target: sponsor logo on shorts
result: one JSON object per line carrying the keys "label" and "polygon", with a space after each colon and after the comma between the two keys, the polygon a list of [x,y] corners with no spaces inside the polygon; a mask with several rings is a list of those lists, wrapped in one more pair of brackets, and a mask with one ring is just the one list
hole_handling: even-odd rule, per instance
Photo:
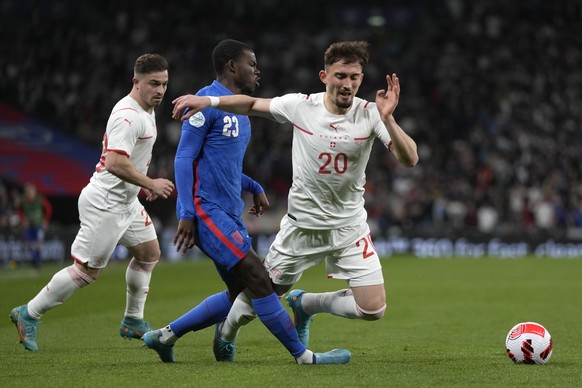
{"label": "sponsor logo on shorts", "polygon": [[273,279],[280,279],[282,277],[282,273],[281,270],[275,269],[273,269],[269,271],[270,273],[270,277]]}
{"label": "sponsor logo on shorts", "polygon": [[98,257],[91,257],[91,260],[90,260],[93,265],[97,267],[100,267],[104,265],[106,260],[104,258]]}

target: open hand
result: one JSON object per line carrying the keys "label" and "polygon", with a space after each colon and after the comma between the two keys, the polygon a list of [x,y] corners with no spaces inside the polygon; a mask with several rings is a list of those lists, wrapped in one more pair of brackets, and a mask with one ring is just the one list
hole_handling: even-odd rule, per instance
{"label": "open hand", "polygon": [[[173,106],[172,118],[177,120],[184,121],[191,117],[196,113],[210,106],[210,98],[203,96],[187,95],[183,95],[172,101]],[[189,109],[187,113],[183,114],[186,109]]]}

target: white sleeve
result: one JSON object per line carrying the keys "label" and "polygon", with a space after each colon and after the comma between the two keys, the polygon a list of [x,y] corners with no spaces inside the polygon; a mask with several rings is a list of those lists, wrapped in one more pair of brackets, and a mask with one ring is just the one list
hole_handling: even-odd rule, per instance
{"label": "white sleeve", "polygon": [[135,111],[128,109],[124,109],[113,114],[108,123],[107,134],[107,150],[109,150],[124,153],[130,157],[138,138],[144,130],[138,115]]}
{"label": "white sleeve", "polygon": [[391,138],[385,125],[381,119],[375,103],[374,102],[370,108],[370,116],[371,122],[375,136],[382,142],[386,148],[390,149],[391,142]]}
{"label": "white sleeve", "polygon": [[273,116],[278,122],[283,123],[289,123],[293,122],[293,118],[297,109],[299,105],[309,97],[305,94],[297,93],[291,93],[282,96],[273,98],[270,103],[270,111]]}

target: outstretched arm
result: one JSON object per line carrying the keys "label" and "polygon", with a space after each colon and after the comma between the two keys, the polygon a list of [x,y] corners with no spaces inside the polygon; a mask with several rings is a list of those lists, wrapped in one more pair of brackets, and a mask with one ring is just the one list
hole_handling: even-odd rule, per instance
{"label": "outstretched arm", "polygon": [[[196,113],[210,106],[228,112],[238,114],[254,116],[259,116],[275,120],[270,112],[269,106],[271,100],[251,97],[246,95],[236,95],[216,97],[189,95],[183,95],[173,100],[174,106],[172,116],[174,119],[184,121]],[[189,109],[187,113],[183,114],[186,109]],[[215,103],[211,104],[214,99]]]}
{"label": "outstretched arm", "polygon": [[397,76],[394,72],[392,76],[386,75],[387,85],[387,89],[377,91],[376,96],[376,105],[382,120],[387,129],[392,141],[391,149],[398,160],[403,165],[412,167],[416,165],[419,159],[417,148],[415,141],[399,126],[394,118],[393,113],[398,104],[400,92],[400,84]]}

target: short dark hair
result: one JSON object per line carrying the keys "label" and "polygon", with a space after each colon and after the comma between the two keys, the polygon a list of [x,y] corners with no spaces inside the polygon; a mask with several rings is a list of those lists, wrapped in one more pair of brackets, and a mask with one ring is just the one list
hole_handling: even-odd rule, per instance
{"label": "short dark hair", "polygon": [[325,52],[324,57],[325,68],[337,62],[352,63],[359,63],[363,68],[368,62],[369,58],[368,43],[365,41],[345,41],[341,42],[332,43]]}
{"label": "short dark hair", "polygon": [[162,56],[158,54],[152,54],[148,53],[140,56],[136,61],[134,65],[134,74],[137,75],[152,74],[150,73],[162,72],[168,69],[168,63],[166,59]]}
{"label": "short dark hair", "polygon": [[214,69],[217,75],[222,74],[227,64],[230,60],[236,60],[243,55],[244,51],[253,51],[250,46],[242,42],[232,39],[225,39],[218,43],[215,47],[213,51],[212,57]]}

